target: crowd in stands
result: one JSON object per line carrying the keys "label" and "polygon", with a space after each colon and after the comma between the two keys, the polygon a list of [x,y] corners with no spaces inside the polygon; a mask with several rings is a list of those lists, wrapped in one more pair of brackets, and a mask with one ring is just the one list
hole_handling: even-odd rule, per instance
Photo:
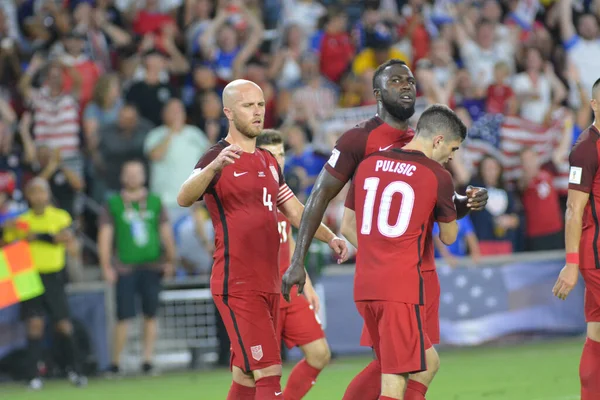
{"label": "crowd in stands", "polygon": [[[209,272],[213,245],[210,222],[201,204],[191,210],[178,208],[175,195],[203,152],[226,135],[228,123],[222,112],[221,90],[232,79],[247,78],[261,86],[267,103],[265,128],[279,128],[285,136],[287,152],[286,178],[298,197],[305,201],[338,136],[354,124],[373,115],[375,100],[371,86],[373,70],[389,58],[402,59],[410,66],[418,81],[418,96],[413,124],[426,106],[441,102],[455,109],[470,128],[470,139],[449,166],[459,192],[470,184],[487,187],[490,199],[485,210],[461,221],[461,239],[453,248],[437,247],[441,256],[454,265],[456,256],[471,254],[475,262],[484,255],[560,248],[569,150],[579,133],[591,123],[590,91],[600,72],[599,0],[80,0],[14,0],[0,3],[0,212],[24,207],[23,184],[34,175],[49,180],[55,205],[68,211],[77,223],[86,263],[96,263],[95,245],[98,216],[107,196],[121,189],[120,172],[126,161],[141,160],[148,170],[148,189],[160,197],[174,229],[180,260],[180,274]],[[326,222],[335,228],[340,224],[344,198],[344,191],[330,208]]]}

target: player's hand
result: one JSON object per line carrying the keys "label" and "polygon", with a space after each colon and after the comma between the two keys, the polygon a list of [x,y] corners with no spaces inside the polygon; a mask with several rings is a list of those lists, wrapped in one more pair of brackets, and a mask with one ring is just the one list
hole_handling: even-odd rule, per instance
{"label": "player's hand", "polygon": [[112,285],[116,283],[117,279],[117,274],[113,267],[103,267],[102,270],[102,275],[105,282]]}
{"label": "player's hand", "polygon": [[216,173],[222,171],[224,167],[235,163],[235,160],[239,159],[241,154],[243,151],[238,145],[232,144],[222,150],[220,154],[211,162],[211,165],[214,169]]}
{"label": "player's hand", "polygon": [[340,264],[344,262],[348,259],[348,255],[349,253],[346,242],[345,240],[335,236],[328,244],[329,246],[335,253],[338,258],[337,263]]}
{"label": "player's hand", "polygon": [[579,269],[577,264],[566,264],[561,271],[558,278],[556,283],[553,289],[553,295],[564,301],[573,289],[576,285],[578,280],[579,274]]}
{"label": "player's hand", "polygon": [[473,211],[479,211],[485,208],[488,200],[488,193],[486,188],[478,187],[474,187],[470,185],[466,189],[466,194],[468,198],[467,203],[467,207]]}
{"label": "player's hand", "polygon": [[300,263],[292,263],[283,276],[282,281],[282,294],[284,298],[287,302],[290,302],[290,293],[293,286],[298,285],[298,294],[302,294],[304,291],[304,287],[306,280],[306,272],[303,265]]}
{"label": "player's hand", "polygon": [[318,314],[320,307],[320,300],[318,295],[312,286],[313,285],[307,285],[304,291],[304,295],[311,306],[313,311]]}

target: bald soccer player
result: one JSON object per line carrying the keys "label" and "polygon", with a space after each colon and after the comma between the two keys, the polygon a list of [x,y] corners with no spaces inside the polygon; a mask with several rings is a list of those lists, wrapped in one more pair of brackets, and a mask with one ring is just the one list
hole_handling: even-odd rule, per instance
{"label": "bald soccer player", "polygon": [[[205,200],[215,231],[215,251],[211,282],[211,290],[214,301],[224,321],[232,346],[231,368],[233,380],[227,400],[278,400],[283,398],[280,382],[282,371],[279,341],[277,334],[281,280],[278,263],[279,240],[277,209],[286,216],[292,225],[298,227],[304,207],[288,187],[276,159],[271,153],[256,146],[256,138],[262,132],[265,113],[265,102],[263,92],[255,83],[245,80],[235,80],[226,86],[223,95],[224,112],[229,121],[229,129],[227,137],[209,149],[197,164],[191,175],[181,187],[178,199],[179,206],[188,207],[201,199]],[[345,241],[337,237],[322,224],[316,232],[317,239],[327,243],[343,261],[347,256]]]}

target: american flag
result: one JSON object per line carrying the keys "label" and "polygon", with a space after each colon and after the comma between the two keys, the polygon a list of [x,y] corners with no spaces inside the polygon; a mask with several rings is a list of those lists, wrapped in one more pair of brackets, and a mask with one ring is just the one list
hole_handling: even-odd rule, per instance
{"label": "american flag", "polygon": [[[491,155],[500,160],[504,168],[504,178],[506,183],[511,184],[515,183],[522,175],[520,152],[527,147],[531,147],[538,155],[542,164],[552,161],[553,152],[559,144],[565,128],[565,112],[560,110],[553,115],[551,123],[546,126],[531,122],[519,117],[510,117],[499,114],[488,114],[475,121],[469,131],[468,139],[463,147],[462,156],[467,168],[473,171],[477,168],[479,161],[486,155]],[[560,164],[555,166],[558,173],[554,182],[556,188],[561,192],[566,192],[568,184],[568,161],[565,157]]]}

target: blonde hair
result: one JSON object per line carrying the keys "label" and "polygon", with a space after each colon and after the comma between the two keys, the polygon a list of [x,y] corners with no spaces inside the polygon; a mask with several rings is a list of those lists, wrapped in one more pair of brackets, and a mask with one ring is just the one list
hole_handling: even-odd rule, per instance
{"label": "blonde hair", "polygon": [[94,88],[92,97],[92,101],[102,108],[107,107],[107,98],[112,84],[118,84],[118,79],[117,75],[113,74],[107,74],[100,77],[96,84]]}

